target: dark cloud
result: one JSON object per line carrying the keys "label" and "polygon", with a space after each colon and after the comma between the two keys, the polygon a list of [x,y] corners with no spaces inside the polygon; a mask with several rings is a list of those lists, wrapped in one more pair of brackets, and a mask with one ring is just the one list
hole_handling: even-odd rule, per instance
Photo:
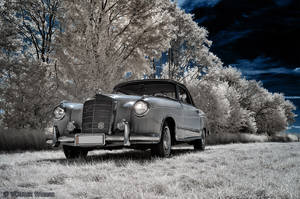
{"label": "dark cloud", "polygon": [[292,3],[294,1],[292,0],[274,0],[275,3],[279,6],[286,6]]}
{"label": "dark cloud", "polygon": [[236,41],[237,40],[241,38],[243,38],[247,36],[248,34],[252,32],[252,30],[233,31],[231,31],[223,30],[225,31],[221,31],[212,38],[215,44],[215,47],[221,47]]}
{"label": "dark cloud", "polygon": [[[211,7],[198,7],[191,12],[195,14],[195,20],[202,26],[206,27],[210,33],[210,38],[213,42],[212,51],[221,58],[226,65],[234,65],[240,68],[248,76],[255,77],[255,79],[263,78],[265,82],[267,77],[272,78],[280,76],[285,79],[289,75],[299,79],[293,79],[295,86],[300,84],[299,74],[300,62],[299,58],[300,44],[300,17],[299,13],[300,7],[300,1],[286,0],[241,0],[237,2],[233,0],[223,0]],[[298,94],[300,97],[300,90],[298,89]]]}
{"label": "dark cloud", "polygon": [[[299,57],[300,47],[300,41],[299,37],[300,33],[300,0],[221,0],[211,6],[202,2],[197,5],[196,1],[185,0],[182,4],[188,12],[193,6],[194,8],[191,12],[200,26],[206,27],[209,32],[209,39],[213,41],[212,50],[227,65],[232,65],[239,68],[247,79],[254,79],[262,82],[264,87],[270,91],[283,93],[287,96],[300,96],[300,61]],[[297,114],[300,115],[300,99],[294,98],[290,99],[297,107]],[[300,116],[294,125],[300,127]]]}
{"label": "dark cloud", "polygon": [[279,3],[272,0],[241,0],[237,2],[232,0],[222,0],[213,7],[198,7],[191,12],[195,14],[195,20],[201,25],[207,28],[210,33],[210,38],[213,42],[212,50],[227,64],[232,64],[238,59],[252,59],[258,56],[263,55],[270,57],[275,57],[293,67],[299,67],[299,62],[298,55],[300,43],[299,37],[300,29],[300,19],[299,15],[300,5],[300,1],[291,1],[283,6],[278,6]]}
{"label": "dark cloud", "polygon": [[179,0],[178,2],[179,6],[188,12],[189,12],[195,8],[196,7],[213,7],[218,3],[219,3],[220,0]]}

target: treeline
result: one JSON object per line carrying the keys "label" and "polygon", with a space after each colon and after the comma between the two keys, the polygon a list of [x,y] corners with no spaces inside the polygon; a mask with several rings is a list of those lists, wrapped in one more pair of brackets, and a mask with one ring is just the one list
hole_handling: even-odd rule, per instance
{"label": "treeline", "polygon": [[292,112],[296,109],[292,102],[285,100],[284,95],[279,93],[270,93],[264,88],[260,82],[245,79],[237,69],[232,67],[215,67],[217,68],[212,68],[198,81],[193,80],[191,84],[188,84],[194,95],[195,96],[197,105],[207,113],[210,129],[215,133],[240,133],[263,134],[271,136],[284,131],[287,127],[289,125],[294,122],[295,114]]}

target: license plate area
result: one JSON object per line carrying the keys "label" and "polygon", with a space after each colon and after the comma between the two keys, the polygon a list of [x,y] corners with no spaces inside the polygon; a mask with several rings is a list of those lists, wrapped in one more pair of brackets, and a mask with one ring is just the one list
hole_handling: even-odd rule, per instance
{"label": "license plate area", "polygon": [[105,145],[105,134],[76,134],[75,137],[75,145],[78,146],[84,146],[88,145],[97,146],[101,146]]}

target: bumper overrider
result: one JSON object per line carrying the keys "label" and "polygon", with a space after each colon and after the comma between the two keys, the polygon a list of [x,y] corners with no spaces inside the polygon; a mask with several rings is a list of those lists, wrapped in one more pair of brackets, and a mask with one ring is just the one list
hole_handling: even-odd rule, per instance
{"label": "bumper overrider", "polygon": [[103,147],[116,144],[119,146],[129,147],[133,144],[152,144],[157,143],[160,141],[160,137],[158,135],[154,134],[149,134],[145,135],[139,134],[131,134],[130,129],[129,123],[128,122],[124,120],[123,123],[124,127],[124,131],[123,135],[110,135],[102,133],[93,133],[95,134],[87,133],[79,133],[74,135],[74,137],[62,136],[60,138],[58,130],[54,125],[53,139],[52,142],[52,146],[56,147],[60,144],[73,146],[88,147]]}

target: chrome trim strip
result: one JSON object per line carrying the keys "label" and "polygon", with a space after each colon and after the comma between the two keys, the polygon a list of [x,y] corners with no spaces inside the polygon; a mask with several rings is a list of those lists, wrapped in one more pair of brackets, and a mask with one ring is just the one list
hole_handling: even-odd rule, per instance
{"label": "chrome trim strip", "polygon": [[177,129],[179,129],[193,132],[198,133],[200,133],[200,129],[187,128],[185,127],[177,126]]}
{"label": "chrome trim strip", "polygon": [[52,145],[54,148],[57,144],[58,140],[57,136],[58,138],[57,134],[57,132],[56,128],[58,127],[54,126],[53,127],[53,132]]}
{"label": "chrome trim strip", "polygon": [[[130,136],[129,140],[132,141],[146,141],[155,142],[159,142],[160,138],[158,137],[154,137],[138,136]],[[106,141],[117,141],[121,142],[124,141],[124,137],[122,136],[107,136],[106,139]]]}
{"label": "chrome trim strip", "polygon": [[[161,138],[157,137],[139,136],[130,136],[129,139],[129,141],[136,141],[153,142],[159,142]],[[105,135],[105,143],[106,141],[115,142],[124,142],[124,145],[127,146],[129,145],[125,145],[125,137],[123,136],[115,136]],[[75,138],[73,137],[67,137],[63,136],[65,137],[61,137],[57,140],[61,143],[75,143]]]}
{"label": "chrome trim strip", "polygon": [[72,142],[74,143],[75,138],[73,137],[68,137],[62,136],[64,137],[59,137],[58,140],[59,142],[63,143],[67,142],[65,143]]}
{"label": "chrome trim strip", "polygon": [[138,136],[133,136],[129,139],[132,141],[144,141],[159,142],[160,140],[160,138],[158,137],[152,137]]}
{"label": "chrome trim strip", "polygon": [[114,99],[112,103],[111,116],[109,124],[109,128],[108,133],[110,136],[112,133],[113,126],[115,121],[116,115],[117,103],[116,99],[115,101]]}
{"label": "chrome trim strip", "polygon": [[179,141],[191,141],[199,139],[203,139],[202,138],[201,136],[196,136],[194,137],[181,138],[177,140]]}
{"label": "chrome trim strip", "polygon": [[123,120],[123,123],[125,127],[124,130],[124,146],[130,146],[130,136],[129,138],[130,134],[130,130],[129,123],[125,120]]}

